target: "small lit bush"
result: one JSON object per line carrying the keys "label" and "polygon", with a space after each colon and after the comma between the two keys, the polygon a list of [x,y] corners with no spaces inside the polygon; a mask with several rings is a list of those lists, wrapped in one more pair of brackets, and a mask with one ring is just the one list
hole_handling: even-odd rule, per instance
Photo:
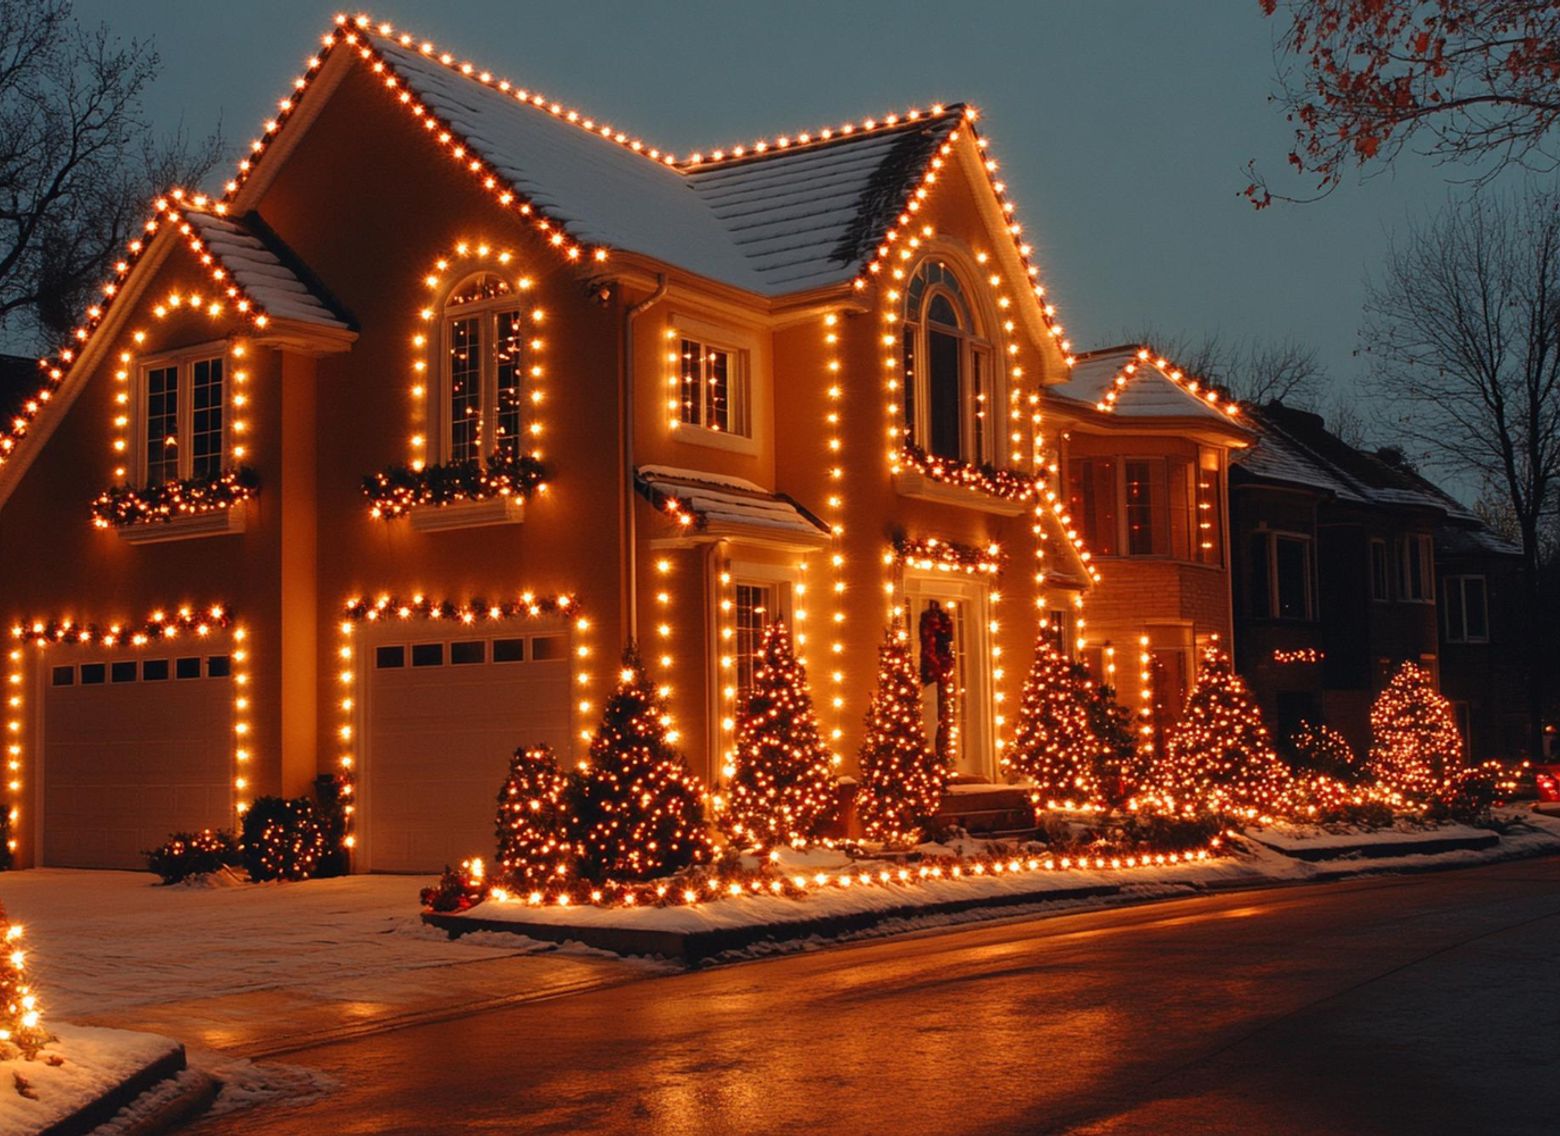
{"label": "small lit bush", "polygon": [[158,875],[164,884],[174,884],[189,878],[218,871],[226,867],[235,867],[242,861],[235,833],[225,829],[205,831],[175,833],[158,848],[145,852],[149,870]]}
{"label": "small lit bush", "polygon": [[277,879],[297,881],[307,879],[314,875],[326,850],[327,838],[313,803],[309,798],[259,797],[244,814],[242,833],[242,862],[252,880],[258,882]]}

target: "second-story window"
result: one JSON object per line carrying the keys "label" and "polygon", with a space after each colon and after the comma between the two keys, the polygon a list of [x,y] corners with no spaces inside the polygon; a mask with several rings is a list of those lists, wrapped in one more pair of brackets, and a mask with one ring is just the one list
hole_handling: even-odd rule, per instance
{"label": "second-story window", "polygon": [[1428,534],[1407,534],[1401,537],[1399,561],[1400,571],[1400,597],[1403,601],[1434,603],[1433,567],[1433,540]]}
{"label": "second-story window", "polygon": [[1447,642],[1483,643],[1489,640],[1486,581],[1482,575],[1449,576],[1445,580],[1445,631]]}
{"label": "second-story window", "polygon": [[517,457],[524,451],[525,378],[531,346],[526,327],[538,317],[522,304],[520,295],[509,281],[487,272],[464,282],[450,296],[445,306],[443,396],[446,462],[459,463],[494,457]]}
{"label": "second-story window", "polygon": [[1374,602],[1387,602],[1391,600],[1390,583],[1390,572],[1387,541],[1377,538],[1372,538],[1369,543],[1371,586],[1371,597]]}
{"label": "second-story window", "polygon": [[223,470],[226,449],[225,354],[205,351],[151,361],[141,367],[142,481],[149,485],[184,479],[216,477]]}
{"label": "second-story window", "polygon": [[1071,459],[1066,467],[1069,511],[1093,556],[1159,557],[1212,565],[1223,564],[1219,458],[1216,451],[1209,451],[1194,461],[1180,455],[1136,458],[1088,457]]}
{"label": "second-story window", "polygon": [[971,462],[995,464],[999,459],[997,406],[990,344],[981,337],[957,275],[942,261],[924,261],[906,287],[902,349],[904,433],[907,440],[938,456]]}
{"label": "second-story window", "polygon": [[1303,535],[1258,531],[1250,535],[1250,555],[1248,563],[1248,604],[1251,616],[1259,619],[1308,620],[1315,618],[1311,539]]}
{"label": "second-story window", "polygon": [[679,420],[684,424],[703,428],[714,432],[750,437],[749,387],[745,353],[739,349],[684,336],[679,341]]}

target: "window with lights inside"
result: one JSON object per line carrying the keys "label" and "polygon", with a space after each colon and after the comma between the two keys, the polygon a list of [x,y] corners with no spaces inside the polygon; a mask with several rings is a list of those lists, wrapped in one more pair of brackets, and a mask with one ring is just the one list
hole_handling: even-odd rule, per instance
{"label": "window with lights inside", "polygon": [[[190,479],[215,479],[229,466],[229,438],[232,428],[229,415],[230,385],[229,347],[225,342],[144,360],[140,365],[137,398],[140,428],[137,432],[135,482],[149,486]],[[244,457],[241,445],[233,445],[231,457],[236,462]]]}
{"label": "window with lights inside", "polygon": [[469,277],[454,288],[445,303],[441,325],[442,363],[437,392],[439,432],[436,460],[444,465],[519,458],[526,450],[526,437],[532,427],[527,410],[526,376],[535,367],[533,356],[540,346],[534,337],[541,313],[523,300],[527,281],[515,282],[490,272]]}
{"label": "window with lights inside", "polygon": [[901,342],[903,435],[906,441],[934,456],[974,464],[999,464],[1001,456],[992,343],[982,335],[960,277],[943,261],[929,258],[919,266],[905,287],[905,317]]}

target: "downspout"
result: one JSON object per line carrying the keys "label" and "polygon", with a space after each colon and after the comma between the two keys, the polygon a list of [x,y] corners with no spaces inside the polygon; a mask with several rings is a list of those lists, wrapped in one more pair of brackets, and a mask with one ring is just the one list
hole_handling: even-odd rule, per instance
{"label": "downspout", "polygon": [[624,327],[624,400],[623,445],[625,465],[624,560],[626,575],[627,626],[629,640],[638,643],[636,481],[636,465],[634,447],[634,424],[636,409],[634,382],[634,358],[633,325],[638,316],[664,298],[669,290],[666,274],[657,274],[657,286],[650,296],[626,309]]}

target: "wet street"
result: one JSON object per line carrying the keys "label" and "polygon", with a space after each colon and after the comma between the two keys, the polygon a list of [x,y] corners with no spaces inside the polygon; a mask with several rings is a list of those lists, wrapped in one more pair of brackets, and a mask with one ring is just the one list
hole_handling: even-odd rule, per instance
{"label": "wet street", "polygon": [[262,1060],[303,1067],[336,1080],[337,1089],[307,1105],[263,1107],[206,1121],[198,1132],[289,1134],[500,1132],[550,1133],[809,1134],[1070,1132],[1096,1134],[1233,1133],[1553,1133],[1560,1130],[1560,858],[1429,874],[1247,892],[910,936],[665,977],[273,1053]]}

